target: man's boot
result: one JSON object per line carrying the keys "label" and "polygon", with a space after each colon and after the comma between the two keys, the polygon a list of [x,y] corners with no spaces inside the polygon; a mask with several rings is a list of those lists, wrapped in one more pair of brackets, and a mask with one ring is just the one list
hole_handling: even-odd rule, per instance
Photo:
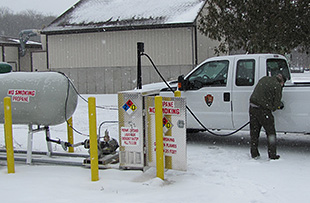
{"label": "man's boot", "polygon": [[267,137],[268,141],[268,154],[269,158],[275,160],[281,158],[279,157],[281,156],[277,155],[276,150],[276,135],[270,135]]}
{"label": "man's boot", "polygon": [[251,157],[254,159],[258,159],[260,156],[260,154],[258,150],[257,146],[251,146],[251,151],[250,149],[251,155]]}

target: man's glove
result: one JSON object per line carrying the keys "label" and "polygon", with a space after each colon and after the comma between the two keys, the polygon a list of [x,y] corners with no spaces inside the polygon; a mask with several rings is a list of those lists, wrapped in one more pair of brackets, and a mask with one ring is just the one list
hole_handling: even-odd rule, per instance
{"label": "man's glove", "polygon": [[282,101],[280,105],[278,108],[278,109],[282,110],[284,107],[284,105]]}

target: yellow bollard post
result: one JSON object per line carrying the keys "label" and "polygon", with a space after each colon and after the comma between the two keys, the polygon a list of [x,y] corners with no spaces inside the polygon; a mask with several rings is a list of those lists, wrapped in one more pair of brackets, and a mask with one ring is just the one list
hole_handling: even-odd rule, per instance
{"label": "yellow bollard post", "polygon": [[177,90],[177,91],[174,92],[174,96],[177,97],[181,97],[181,92]]}
{"label": "yellow bollard post", "polygon": [[96,102],[95,97],[89,97],[88,100],[89,121],[89,125],[90,143],[90,151],[91,171],[91,180],[94,181],[98,181],[99,179],[98,157],[97,138],[97,132],[96,109]]}
{"label": "yellow bollard post", "polygon": [[15,173],[14,154],[13,144],[12,131],[12,117],[11,102],[11,98],[9,97],[5,97],[4,100],[4,118],[5,136],[5,140],[7,156],[7,165],[8,173]]}
{"label": "yellow bollard post", "polygon": [[156,139],[156,163],[157,177],[162,179],[163,181],[164,179],[164,162],[163,143],[163,120],[162,101],[162,97],[160,96],[155,96],[155,119]]}
{"label": "yellow bollard post", "polygon": [[[67,128],[68,142],[72,144],[73,144],[74,140],[73,135],[73,130],[72,128],[73,124],[72,117],[68,119],[67,122]],[[74,148],[73,147],[69,147],[69,150],[67,150],[71,153],[75,152],[74,151]]]}

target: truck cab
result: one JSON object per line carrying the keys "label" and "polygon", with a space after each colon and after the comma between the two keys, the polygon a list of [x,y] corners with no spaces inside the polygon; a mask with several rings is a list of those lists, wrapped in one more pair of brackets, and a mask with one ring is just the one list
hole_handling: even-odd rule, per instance
{"label": "truck cab", "polygon": [[[179,88],[182,97],[186,97],[188,107],[206,128],[216,130],[230,130],[239,128],[249,121],[249,117],[248,113],[249,107],[249,99],[252,92],[259,79],[265,76],[272,76],[281,73],[285,75],[288,80],[284,86],[282,99],[285,105],[284,109],[275,112],[276,125],[277,131],[288,132],[310,132],[309,125],[309,107],[305,107],[308,101],[303,97],[306,92],[310,93],[310,86],[306,85],[298,85],[291,82],[291,77],[286,58],[280,55],[272,54],[250,54],[248,55],[236,55],[216,57],[205,60],[188,74],[185,77],[179,76]],[[204,128],[196,121],[192,115],[187,113],[187,128],[193,130],[204,130]],[[168,93],[162,92],[163,96]]]}

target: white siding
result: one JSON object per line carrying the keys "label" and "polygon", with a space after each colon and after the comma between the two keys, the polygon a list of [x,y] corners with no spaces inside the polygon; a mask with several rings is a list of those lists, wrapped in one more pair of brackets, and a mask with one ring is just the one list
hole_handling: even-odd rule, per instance
{"label": "white siding", "polygon": [[17,71],[19,66],[18,53],[18,47],[13,47],[5,46],[4,48],[5,58],[5,62],[7,62],[11,64],[14,71]]}
{"label": "white siding", "polygon": [[[193,65],[192,29],[188,28],[175,28],[171,29],[161,29],[143,30],[125,31],[109,32],[91,33],[60,35],[49,35],[48,37],[49,68],[69,68],[104,67],[129,67],[136,66],[137,60],[137,42],[144,42],[145,46],[145,52],[152,57],[152,58],[157,65]],[[149,61],[144,57],[142,61],[143,65],[150,65]]]}
{"label": "white siding", "polygon": [[5,61],[17,61],[18,59],[18,47],[12,47],[6,46],[5,48],[4,46],[5,57]]}
{"label": "white siding", "polygon": [[32,67],[33,71],[47,71],[47,65],[46,56],[46,52],[32,52],[32,58],[31,56],[32,62]]}

